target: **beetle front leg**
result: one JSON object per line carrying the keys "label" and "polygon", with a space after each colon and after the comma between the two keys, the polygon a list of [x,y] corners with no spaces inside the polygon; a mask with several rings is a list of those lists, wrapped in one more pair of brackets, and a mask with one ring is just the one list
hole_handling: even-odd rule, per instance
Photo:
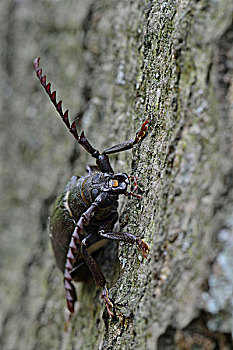
{"label": "beetle front leg", "polygon": [[103,155],[105,155],[119,152],[133,148],[133,146],[141,141],[145,138],[147,134],[148,126],[149,121],[147,119],[142,125],[140,130],[137,133],[135,137],[135,139],[131,139],[122,143],[116,145],[107,149],[103,152]]}
{"label": "beetle front leg", "polygon": [[147,258],[148,252],[149,254],[149,248],[148,244],[141,239],[130,233],[118,232],[107,232],[103,230],[101,231],[99,231],[99,235],[103,238],[118,241],[125,242],[131,244],[136,244],[138,247],[142,252],[144,258]]}

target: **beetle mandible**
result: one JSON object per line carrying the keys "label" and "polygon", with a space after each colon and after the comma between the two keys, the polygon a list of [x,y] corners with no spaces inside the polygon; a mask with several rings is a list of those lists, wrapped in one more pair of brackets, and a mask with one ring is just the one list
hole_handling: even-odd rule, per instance
{"label": "beetle mandible", "polygon": [[[102,287],[103,291],[101,296],[104,300],[109,315],[114,316],[113,309],[113,305],[109,298],[105,278],[91,254],[100,248],[103,240],[107,240],[120,241],[132,244],[136,244],[141,251],[144,257],[147,257],[149,250],[149,245],[132,233],[118,232],[112,232],[114,225],[118,219],[118,199],[120,194],[127,196],[131,195],[140,198],[134,192],[137,188],[136,178],[125,173],[114,173],[109,160],[108,155],[114,153],[130,149],[144,139],[147,133],[148,127],[148,121],[144,122],[134,138],[107,149],[101,153],[97,150],[93,148],[83,132],[79,136],[76,129],[75,120],[71,125],[68,116],[68,109],[64,114],[62,110],[62,101],[56,102],[56,91],[51,92],[51,83],[46,83],[46,76],[42,74],[42,70],[39,66],[39,56],[34,61],[34,68],[40,81],[66,126],[78,142],[96,161],[98,171],[92,171],[91,167],[88,168],[89,174],[83,177],[73,176],[62,193],[55,202],[50,220],[50,235],[53,249],[57,265],[64,274],[64,280],[65,292],[68,310],[72,313],[74,312],[74,306],[77,299],[75,289],[72,281],[77,281],[82,280],[82,269],[85,264],[88,267],[94,279],[97,286]],[[127,188],[130,184],[130,179],[134,179],[134,188],[133,192],[128,192]]]}

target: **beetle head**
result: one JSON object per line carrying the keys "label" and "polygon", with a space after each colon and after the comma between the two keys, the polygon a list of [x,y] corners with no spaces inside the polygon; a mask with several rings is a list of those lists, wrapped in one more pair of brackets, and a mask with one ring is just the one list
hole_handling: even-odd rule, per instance
{"label": "beetle head", "polygon": [[[133,193],[136,191],[138,187],[137,184],[137,180],[135,176],[129,176],[125,173],[117,173],[115,174],[104,174],[105,182],[104,186],[101,189],[101,191],[108,192],[113,195],[117,196],[121,194],[125,194],[123,195],[128,196],[130,195],[139,198],[141,198],[141,196]],[[132,192],[127,192],[127,188],[130,184],[131,179],[132,180],[134,181],[134,188]]]}
{"label": "beetle head", "polygon": [[127,174],[123,173],[117,173],[115,174],[111,174],[107,181],[107,184],[109,192],[116,194],[124,194],[126,193],[127,187],[129,184],[129,179]]}

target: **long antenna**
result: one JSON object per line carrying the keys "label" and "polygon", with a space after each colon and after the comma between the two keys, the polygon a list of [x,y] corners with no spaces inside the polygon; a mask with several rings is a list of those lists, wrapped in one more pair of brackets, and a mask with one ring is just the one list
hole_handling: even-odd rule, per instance
{"label": "long antenna", "polygon": [[80,141],[80,137],[79,137],[76,129],[75,120],[70,126],[70,123],[68,115],[68,110],[66,110],[63,114],[62,107],[62,101],[61,99],[58,103],[56,100],[56,91],[51,92],[51,84],[50,82],[46,84],[46,75],[42,75],[42,70],[39,66],[40,57],[37,57],[34,61],[34,69],[38,78],[39,79],[41,84],[44,88],[47,94],[49,95],[50,99],[61,117],[63,121],[69,130],[75,138],[79,141]]}

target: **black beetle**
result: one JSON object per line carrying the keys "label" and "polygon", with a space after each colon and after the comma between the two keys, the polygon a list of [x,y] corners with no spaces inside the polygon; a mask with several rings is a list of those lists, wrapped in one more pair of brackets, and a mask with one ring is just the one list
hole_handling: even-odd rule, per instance
{"label": "black beetle", "polygon": [[[93,171],[91,167],[88,168],[89,174],[84,177],[73,176],[62,193],[55,202],[51,217],[50,226],[50,235],[53,249],[57,265],[64,274],[64,281],[66,293],[67,306],[71,314],[74,312],[74,305],[77,299],[75,289],[72,283],[72,280],[76,281],[83,280],[82,269],[85,264],[88,267],[97,285],[103,288],[102,299],[103,297],[110,317],[114,315],[112,310],[113,306],[108,296],[108,291],[105,279],[100,269],[93,258],[91,254],[102,246],[103,241],[107,239],[126,242],[132,244],[136,243],[145,258],[149,252],[149,246],[141,239],[130,233],[118,232],[112,232],[113,227],[118,218],[118,198],[120,194],[131,195],[141,197],[133,193],[137,188],[136,178],[123,173],[114,173],[109,161],[108,154],[119,152],[133,148],[134,145],[138,143],[146,136],[148,128],[148,121],[145,121],[134,139],[119,144],[107,149],[101,154],[98,150],[94,149],[85,136],[83,131],[79,137],[76,128],[75,121],[70,125],[68,114],[68,109],[64,114],[62,110],[62,101],[56,102],[56,91],[51,92],[51,83],[46,83],[46,75],[42,76],[42,71],[39,67],[39,57],[34,60],[34,68],[39,79],[46,92],[69,130],[75,138],[86,150],[93,157],[95,157],[98,171]],[[127,188],[132,178],[134,181],[134,188],[133,192],[127,192]]]}

